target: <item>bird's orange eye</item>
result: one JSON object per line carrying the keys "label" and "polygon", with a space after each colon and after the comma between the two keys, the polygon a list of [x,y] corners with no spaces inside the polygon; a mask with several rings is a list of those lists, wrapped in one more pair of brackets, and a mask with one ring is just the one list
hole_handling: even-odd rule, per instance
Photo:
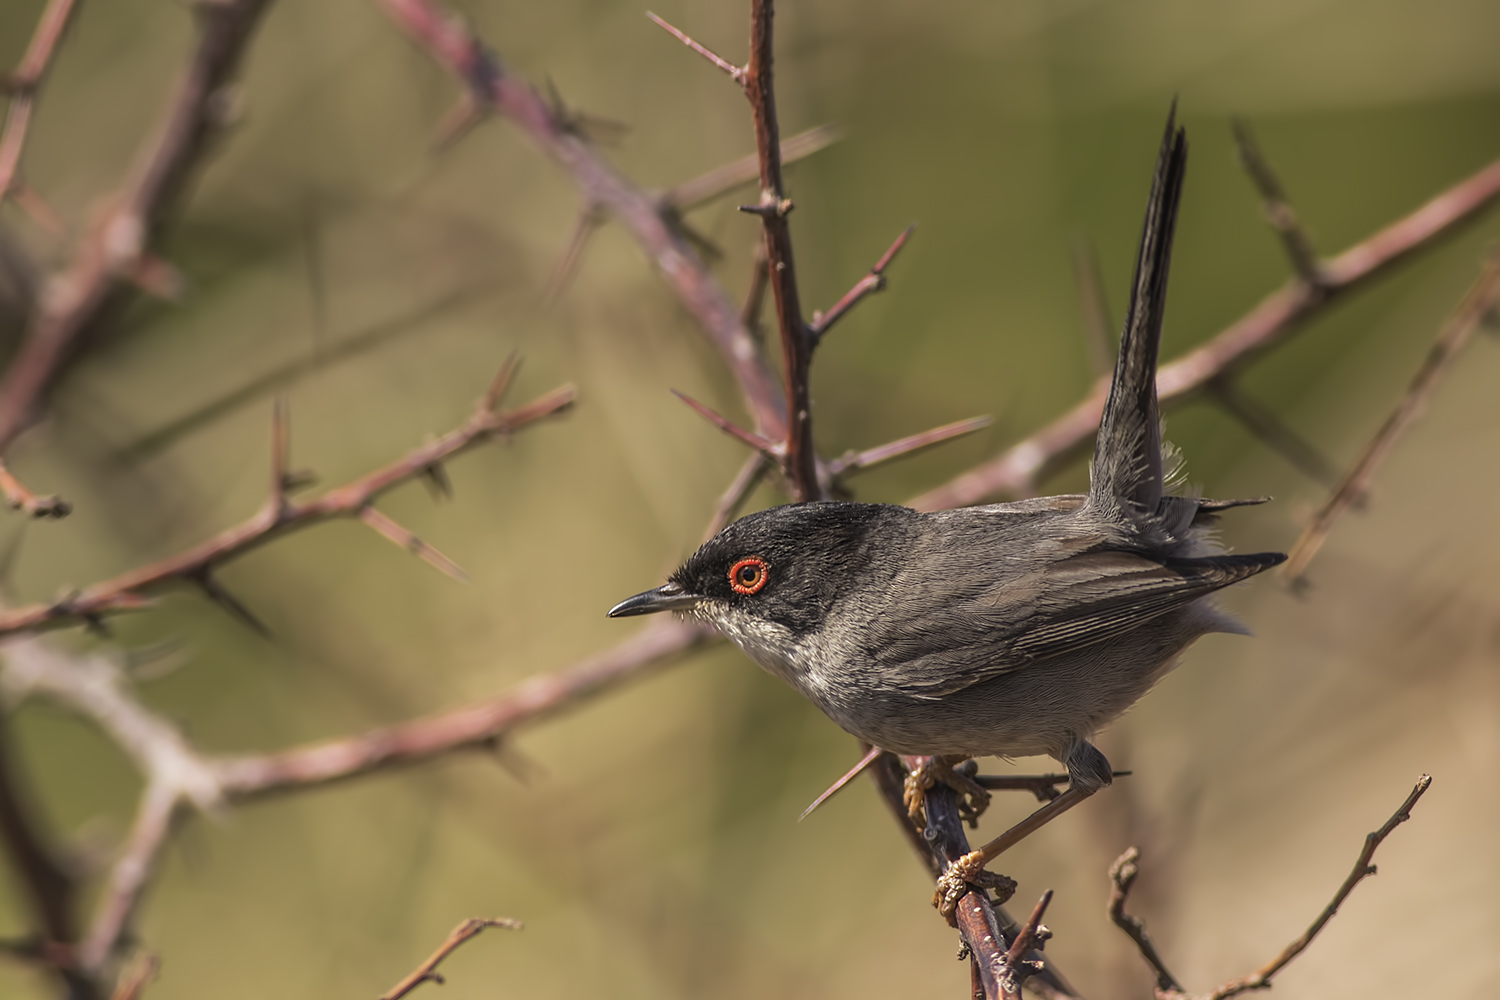
{"label": "bird's orange eye", "polygon": [[756,593],[762,589],[768,580],[768,564],[757,556],[740,560],[731,567],[728,576],[732,589],[738,593],[747,595]]}

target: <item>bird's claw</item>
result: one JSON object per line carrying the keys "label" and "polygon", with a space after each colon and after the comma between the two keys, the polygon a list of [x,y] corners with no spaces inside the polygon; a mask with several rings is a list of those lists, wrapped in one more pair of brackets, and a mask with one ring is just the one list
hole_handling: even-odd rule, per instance
{"label": "bird's claw", "polygon": [[984,867],[987,860],[981,851],[972,851],[950,864],[937,881],[932,903],[951,926],[956,923],[955,912],[959,901],[974,888],[996,890],[996,904],[1002,904],[1009,900],[1016,890],[1017,883],[1006,876],[988,871]]}
{"label": "bird's claw", "polygon": [[991,798],[990,792],[973,780],[978,765],[967,758],[934,756],[925,758],[906,776],[903,792],[903,800],[912,823],[919,829],[925,829],[925,791],[939,784],[946,784],[958,795],[960,816],[972,828],[976,826],[978,818],[988,806]]}

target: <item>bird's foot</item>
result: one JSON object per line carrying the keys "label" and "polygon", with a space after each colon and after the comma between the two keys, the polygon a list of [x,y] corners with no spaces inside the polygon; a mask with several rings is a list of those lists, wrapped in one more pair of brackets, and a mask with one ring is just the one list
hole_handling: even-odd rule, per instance
{"label": "bird's foot", "polygon": [[960,900],[973,889],[994,889],[997,895],[996,904],[1002,904],[1009,900],[1016,890],[1017,883],[1006,876],[986,870],[984,866],[989,859],[981,850],[975,850],[961,857],[950,865],[938,879],[932,901],[934,906],[952,926],[956,922],[955,911]]}
{"label": "bird's foot", "polygon": [[988,806],[991,798],[989,791],[976,782],[977,763],[962,756],[932,756],[918,759],[920,763],[906,776],[903,794],[903,800],[912,823],[919,829],[926,828],[925,807],[925,791],[940,784],[948,785],[957,794],[960,816],[972,827],[976,827],[978,818]]}

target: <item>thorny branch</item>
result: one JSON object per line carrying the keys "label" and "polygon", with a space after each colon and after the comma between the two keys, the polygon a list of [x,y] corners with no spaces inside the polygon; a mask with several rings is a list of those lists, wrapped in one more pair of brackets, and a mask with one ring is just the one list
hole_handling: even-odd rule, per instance
{"label": "thorny branch", "polygon": [[1292,549],[1282,570],[1284,578],[1293,585],[1305,584],[1307,567],[1320,549],[1336,521],[1369,492],[1375,476],[1401,437],[1421,415],[1451,363],[1479,327],[1493,314],[1500,301],[1500,252],[1492,252],[1486,260],[1480,275],[1443,327],[1402,397],[1350,470],[1339,482],[1329,498],[1307,526]]}
{"label": "thorny branch", "polygon": [[197,7],[198,41],[189,66],[172,91],[159,124],[143,146],[122,188],[112,197],[98,224],[84,237],[66,270],[52,278],[31,322],[26,338],[0,383],[0,453],[4,452],[24,428],[78,344],[97,333],[101,321],[110,313],[125,282],[134,281],[163,292],[172,284],[170,269],[151,256],[151,248],[212,136],[227,124],[233,108],[230,81],[268,0],[222,0]]}
{"label": "thorny branch", "polygon": [[438,965],[455,950],[487,928],[494,927],[511,930],[523,929],[522,922],[509,918],[469,918],[458,925],[432,955],[390,990],[381,996],[378,1000],[399,1000],[425,982],[443,983],[444,979],[436,970]]}
{"label": "thorny branch", "polygon": [[[1382,229],[1321,265],[1322,282],[1313,284],[1297,276],[1215,337],[1158,370],[1158,395],[1164,404],[1185,399],[1243,368],[1248,363],[1279,344],[1325,306],[1368,284],[1370,280],[1452,232],[1500,198],[1500,164],[1499,160],[1438,195],[1412,213]],[[996,457],[911,501],[912,506],[927,511],[974,504],[999,495],[1024,496],[1032,494],[1038,481],[1094,438],[1108,389],[1102,381],[1072,409]]]}
{"label": "thorny branch", "polygon": [[1273,977],[1306,949],[1359,883],[1378,871],[1372,862],[1376,850],[1397,826],[1411,818],[1411,811],[1432,784],[1431,776],[1422,775],[1401,805],[1379,829],[1368,834],[1354,866],[1330,901],[1302,934],[1273,959],[1251,974],[1225,983],[1209,993],[1198,997],[1187,994],[1168,970],[1139,919],[1125,913],[1124,906],[1131,886],[1137,874],[1138,853],[1134,847],[1127,850],[1110,869],[1112,891],[1109,906],[1109,915],[1131,938],[1158,978],[1155,996],[1158,1000],[1227,1000],[1240,994],[1271,987]]}
{"label": "thorny branch", "polygon": [[[570,407],[576,394],[572,386],[564,386],[512,411],[493,410],[494,392],[480,403],[467,423],[380,469],[308,500],[292,500],[273,487],[271,499],[255,516],[186,551],[94,585],[55,602],[35,604],[0,612],[0,636],[62,625],[96,621],[106,614],[148,606],[146,592],[173,581],[191,581],[220,603],[231,602],[211,575],[218,567],[288,533],[332,518],[349,517],[372,521],[365,513],[382,494],[409,480],[429,474],[428,470],[491,438],[506,435]],[[372,527],[444,569],[452,563],[406,531],[380,530],[392,522],[382,515]],[[243,617],[244,612],[230,603],[230,610]],[[502,383],[511,368],[501,372]]]}

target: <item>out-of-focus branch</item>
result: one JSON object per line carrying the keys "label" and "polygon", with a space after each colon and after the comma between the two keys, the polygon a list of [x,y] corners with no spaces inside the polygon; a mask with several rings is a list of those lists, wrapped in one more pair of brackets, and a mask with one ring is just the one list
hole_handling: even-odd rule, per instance
{"label": "out-of-focus branch", "polygon": [[0,459],[0,493],[12,510],[22,511],[35,518],[59,518],[64,517],[71,512],[71,505],[55,495],[39,496],[28,489],[10,470],[7,463]]}
{"label": "out-of-focus branch", "polygon": [[[744,185],[755,181],[759,175],[758,154],[751,154],[711,170],[697,177],[676,185],[658,197],[663,209],[683,213],[708,203]],[[803,132],[782,141],[780,145],[782,164],[787,165],[810,156],[837,141],[841,135],[836,125],[821,125]]]}
{"label": "out-of-focus branch", "polygon": [[394,987],[381,996],[379,1000],[400,1000],[417,987],[426,982],[441,984],[446,980],[436,971],[438,965],[460,946],[487,928],[492,927],[513,930],[524,929],[520,921],[509,918],[469,918],[458,925],[436,951]]}
{"label": "out-of-focus branch", "polygon": [[[1178,401],[1204,389],[1216,379],[1227,377],[1281,342],[1327,304],[1367,284],[1373,278],[1452,232],[1500,198],[1500,164],[1499,160],[1428,201],[1425,205],[1322,264],[1318,285],[1296,277],[1211,340],[1158,370],[1158,394],[1163,403]],[[932,510],[968,505],[999,495],[1022,496],[1030,494],[1043,476],[1094,439],[1109,386],[1100,382],[1081,402],[1040,430],[996,457],[911,501],[917,509]]]}
{"label": "out-of-focus branch", "polygon": [[558,119],[545,99],[524,79],[509,72],[466,26],[432,0],[378,0],[397,26],[474,93],[476,99],[510,119],[572,178],[584,204],[606,210],[625,227],[657,267],[665,281],[715,345],[738,383],[761,434],[776,441],[785,435],[784,404],[780,387],[735,306],[683,234],[664,217],[659,199],[630,181],[605,161],[586,139]]}
{"label": "out-of-focus branch", "polygon": [[285,534],[334,518],[358,518],[381,495],[405,481],[429,474],[428,470],[491,438],[506,435],[570,407],[576,390],[566,385],[516,409],[503,412],[492,408],[495,393],[482,400],[469,420],[460,427],[416,449],[391,464],[311,499],[296,501],[273,489],[271,500],[254,517],[186,551],[97,584],[52,603],[40,603],[0,612],[0,636],[47,627],[97,620],[105,614],[148,606],[146,592],[172,581],[192,581],[217,601],[227,600],[211,577],[214,569]]}
{"label": "out-of-focus branch", "polygon": [[13,749],[7,717],[0,711],[0,842],[9,860],[14,883],[27,897],[43,939],[37,951],[40,959],[61,970],[73,966],[72,952],[76,931],[75,927],[76,885],[74,879],[37,829],[35,810],[16,762],[12,760]]}
{"label": "out-of-focus branch", "polygon": [[1277,175],[1263,154],[1247,121],[1236,117],[1231,123],[1240,160],[1261,194],[1263,211],[1268,222],[1280,237],[1294,272],[1300,278],[1312,284],[1322,284],[1323,276],[1319,259],[1311,238],[1301,224],[1284,191]]}
{"label": "out-of-focus branch", "polygon": [[210,763],[225,794],[232,801],[315,786],[359,776],[390,767],[421,762],[460,749],[489,749],[518,725],[548,718],[714,638],[705,628],[665,618],[627,640],[564,671],[536,676],[491,699],[423,718],[338,739],[269,754],[216,758]]}
{"label": "out-of-focus branch", "polygon": [[1355,463],[1308,525],[1292,549],[1282,573],[1285,579],[1293,585],[1305,584],[1307,567],[1320,549],[1338,519],[1368,493],[1375,476],[1401,437],[1420,416],[1452,362],[1474,333],[1500,304],[1500,252],[1492,252],[1486,260],[1479,277],[1443,327],[1400,400]]}
{"label": "out-of-focus branch", "polygon": [[124,847],[111,869],[92,923],[80,950],[80,963],[83,969],[99,978],[127,935],[131,921],[145,891],[156,872],[162,851],[172,830],[173,822],[184,802],[182,790],[172,784],[170,779],[158,780],[153,774],[140,799],[134,824]]}
{"label": "out-of-focus branch", "polygon": [[1225,983],[1209,993],[1196,997],[1186,994],[1166,968],[1140,921],[1124,913],[1124,904],[1137,873],[1135,863],[1137,856],[1132,847],[1111,868],[1112,891],[1109,910],[1112,918],[1131,938],[1159,979],[1155,994],[1157,1000],[1226,1000],[1246,992],[1268,989],[1276,975],[1307,948],[1358,884],[1377,870],[1372,862],[1375,851],[1397,826],[1411,818],[1411,811],[1431,785],[1431,776],[1422,775],[1401,805],[1379,829],[1368,834],[1353,868],[1329,902],[1304,932],[1273,959],[1251,974]]}
{"label": "out-of-focus branch", "polygon": [[19,66],[6,77],[5,86],[11,97],[3,132],[0,136],[0,201],[13,194],[20,184],[20,165],[39,91],[57,48],[76,7],[76,0],[49,0],[39,20],[32,38]]}
{"label": "out-of-focus branch", "polygon": [[19,351],[0,383],[0,452],[4,451],[32,418],[33,413],[80,341],[94,333],[127,281],[159,285],[165,267],[150,257],[150,249],[207,145],[207,139],[226,124],[233,107],[228,85],[268,0],[219,0],[196,7],[199,36],[190,64],[170,94],[162,119],[139,153],[128,179],[111,199],[98,224],[84,238],[65,271],[51,279]]}

